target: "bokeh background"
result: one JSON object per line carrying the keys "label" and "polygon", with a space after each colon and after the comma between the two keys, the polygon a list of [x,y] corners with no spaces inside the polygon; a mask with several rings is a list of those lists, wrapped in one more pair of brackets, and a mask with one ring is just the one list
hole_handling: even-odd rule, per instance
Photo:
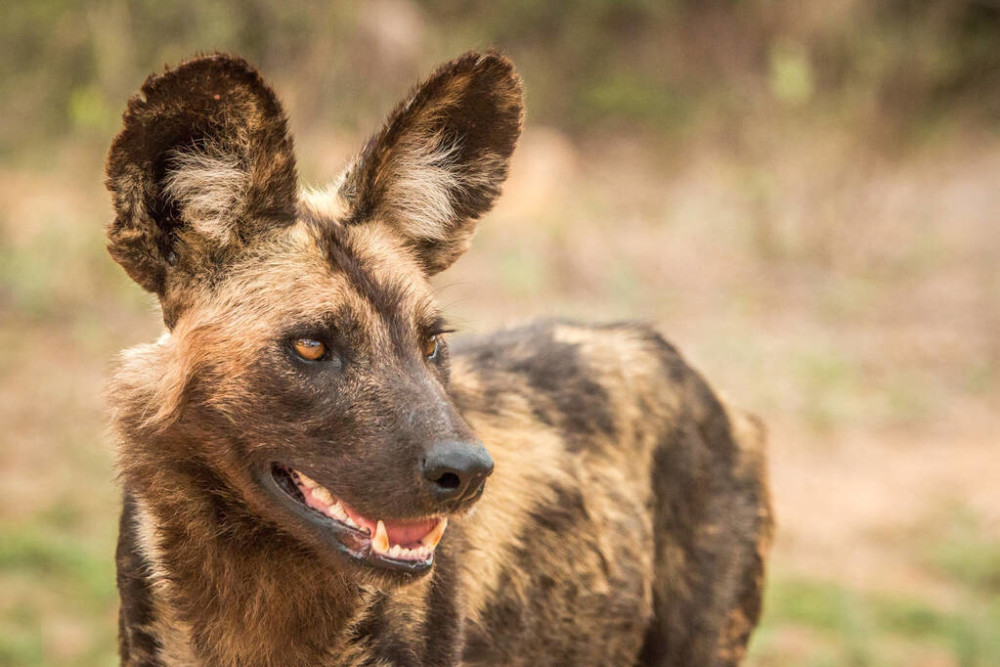
{"label": "bokeh background", "polygon": [[127,97],[148,73],[202,51],[239,52],[262,67],[288,107],[305,181],[329,181],[396,100],[435,64],[470,48],[498,45],[515,59],[526,82],[527,125],[502,202],[483,222],[473,251],[436,282],[447,311],[462,331],[478,331],[539,316],[654,320],[725,396],[763,416],[771,430],[771,470],[778,523],[763,624],[752,641],[749,665],[834,665],[981,666],[1000,665],[1000,3],[993,0],[829,0],[807,3],[754,0],[418,1],[317,2],[160,0],[9,0],[0,4],[0,650],[0,665],[114,665],[117,602],[112,571],[118,500],[101,390],[116,351],[157,337],[161,326],[154,304],[104,253],[102,226],[111,218],[102,162]]}

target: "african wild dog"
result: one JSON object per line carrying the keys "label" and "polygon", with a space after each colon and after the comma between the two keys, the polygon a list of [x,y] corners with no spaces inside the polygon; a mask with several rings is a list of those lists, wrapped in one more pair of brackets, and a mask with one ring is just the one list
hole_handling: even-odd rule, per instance
{"label": "african wild dog", "polygon": [[273,92],[244,60],[215,54],[151,77],[130,101],[106,167],[117,216],[107,230],[110,253],[136,282],[159,297],[167,332],[155,343],[124,352],[110,391],[124,490],[118,557],[121,657],[126,665],[728,665],[738,663],[758,616],[770,525],[762,433],[755,420],[722,404],[669,344],[643,325],[586,326],[550,321],[452,344],[427,282],[464,252],[480,217],[498,196],[523,121],[521,84],[509,60],[493,52],[465,55],[441,67],[397,107],[333,187],[318,192],[300,191],[286,118]]}

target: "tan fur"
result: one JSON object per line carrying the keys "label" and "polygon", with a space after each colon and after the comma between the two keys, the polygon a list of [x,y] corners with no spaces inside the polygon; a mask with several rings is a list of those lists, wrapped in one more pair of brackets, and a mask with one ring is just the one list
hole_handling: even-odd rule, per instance
{"label": "tan fur", "polygon": [[340,220],[348,214],[348,204],[339,194],[340,182],[339,180],[320,188],[306,187],[301,190],[299,196],[299,207],[308,217],[336,221]]}

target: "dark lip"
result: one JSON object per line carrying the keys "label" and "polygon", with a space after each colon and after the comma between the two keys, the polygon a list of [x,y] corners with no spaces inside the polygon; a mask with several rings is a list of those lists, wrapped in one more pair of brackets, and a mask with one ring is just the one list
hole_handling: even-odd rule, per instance
{"label": "dark lip", "polygon": [[285,489],[277,476],[282,466],[273,464],[264,470],[256,470],[254,476],[258,484],[282,506],[290,511],[301,527],[318,536],[322,542],[344,555],[357,564],[388,573],[410,575],[421,575],[430,571],[434,562],[434,554],[427,560],[418,562],[398,560],[376,553],[372,550],[370,535],[365,531],[358,530],[342,524],[307,506],[300,500],[294,497]]}

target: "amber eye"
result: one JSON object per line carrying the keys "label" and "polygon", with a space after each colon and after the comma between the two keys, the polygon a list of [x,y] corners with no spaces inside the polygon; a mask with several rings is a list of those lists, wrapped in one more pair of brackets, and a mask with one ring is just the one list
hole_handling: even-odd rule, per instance
{"label": "amber eye", "polygon": [[423,353],[427,358],[432,360],[437,356],[439,349],[439,342],[437,334],[436,335],[426,337],[423,341]]}
{"label": "amber eye", "polygon": [[303,359],[310,361],[315,361],[319,360],[325,356],[327,351],[326,345],[322,342],[318,340],[309,338],[298,338],[293,341],[293,347],[296,353]]}

